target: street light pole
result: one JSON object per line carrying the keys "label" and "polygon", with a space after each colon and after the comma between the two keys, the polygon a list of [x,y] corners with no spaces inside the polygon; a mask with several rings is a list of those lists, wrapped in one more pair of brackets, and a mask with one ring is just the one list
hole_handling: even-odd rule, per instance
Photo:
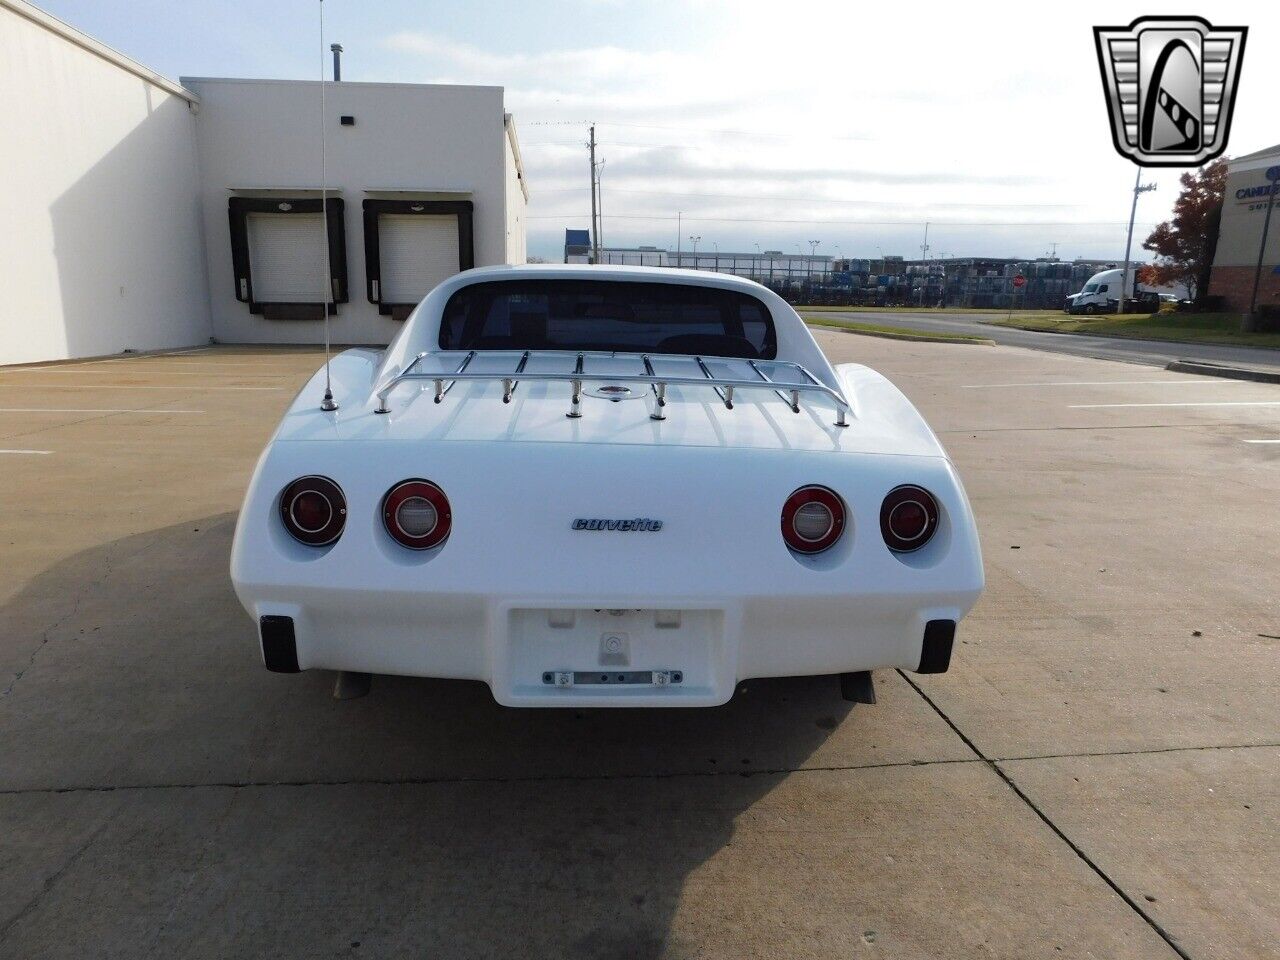
{"label": "street light pole", "polygon": [[1255,318],[1256,312],[1261,272],[1277,188],[1280,184],[1280,166],[1274,166],[1267,169],[1266,176],[1269,182],[1268,203],[1261,238],[1250,305],[1249,314],[1246,325],[1248,330],[1256,329],[1257,322]]}
{"label": "street light pole", "polygon": [[596,141],[594,123],[589,127],[589,148],[591,200],[591,232],[592,252],[591,263],[599,264],[599,244],[597,214],[597,195],[596,184],[597,168],[595,156]]}
{"label": "street light pole", "polygon": [[925,307],[925,296],[928,286],[928,252],[929,248],[928,239],[929,222],[927,220],[924,225],[924,232],[923,241],[921,246],[922,254],[922,264],[925,271],[922,279],[920,306]]}
{"label": "street light pole", "polygon": [[[1135,181],[1128,231],[1124,268],[1122,273],[1119,303],[1119,313],[1124,315],[1126,303],[1125,291],[1130,263],[1131,247],[1136,211],[1136,206],[1139,194],[1156,189],[1156,183],[1142,185],[1141,180],[1143,168],[1139,167]],[[1136,281],[1134,285],[1136,292]]]}

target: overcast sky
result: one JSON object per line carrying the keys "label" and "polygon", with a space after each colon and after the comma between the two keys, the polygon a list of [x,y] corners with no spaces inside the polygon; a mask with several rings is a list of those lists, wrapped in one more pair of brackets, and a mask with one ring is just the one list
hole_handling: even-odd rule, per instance
{"label": "overcast sky", "polygon": [[[699,235],[699,250],[810,249],[847,256],[918,255],[928,220],[930,255],[1039,256],[1056,246],[1059,257],[1122,258],[1135,167],[1112,148],[1091,27],[1127,23],[1137,15],[1192,12],[1115,3],[987,4],[739,2],[421,2],[417,0],[325,0],[326,40],[344,43],[344,80],[491,83],[505,87],[507,109],[515,114],[530,188],[530,254],[558,259],[565,227],[589,225],[586,123],[597,123],[607,245],[671,245]],[[198,4],[156,0],[39,0],[42,7],[166,75],[314,78],[318,69],[318,0],[224,0]],[[1228,153],[1245,153],[1280,142],[1273,97],[1280,86],[1280,12],[1271,4],[1214,3],[1199,10],[1215,24],[1250,27]],[[1134,250],[1153,223],[1169,215],[1178,172],[1151,172],[1159,189],[1140,198]]]}

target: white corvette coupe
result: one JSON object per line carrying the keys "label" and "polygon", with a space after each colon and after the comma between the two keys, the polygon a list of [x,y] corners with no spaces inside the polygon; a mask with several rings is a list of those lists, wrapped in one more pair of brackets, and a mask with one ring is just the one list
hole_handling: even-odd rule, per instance
{"label": "white corvette coupe", "polygon": [[797,313],[780,297],[747,279],[701,272],[598,266],[526,266],[470,269],[428,294],[387,349],[351,349],[332,358],[330,403],[323,367],[299,395],[257,464],[237,527],[230,567],[236,593],[258,626],[264,665],[281,673],[320,668],[340,671],[337,695],[358,695],[374,673],[480,680],[507,706],[707,706],[725,703],[746,678],[838,674],[845,698],[874,703],[870,670],[891,667],[934,673],[948,669],[956,626],[983,590],[984,576],[974,518],[953,464],[913,405],[887,379],[859,364],[831,367]]}

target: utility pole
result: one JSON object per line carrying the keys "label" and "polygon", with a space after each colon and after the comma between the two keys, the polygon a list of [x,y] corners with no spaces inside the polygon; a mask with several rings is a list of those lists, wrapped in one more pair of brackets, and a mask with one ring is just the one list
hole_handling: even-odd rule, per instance
{"label": "utility pole", "polygon": [[922,264],[925,271],[922,281],[920,306],[925,307],[925,296],[928,285],[928,235],[929,223],[927,220],[924,225],[924,235],[921,247],[922,253]]}
{"label": "utility pole", "polygon": [[682,264],[682,212],[678,210],[677,220],[678,224],[677,229],[677,261],[676,266],[681,268]]}
{"label": "utility pole", "polygon": [[606,161],[601,160],[597,166],[596,179],[597,205],[597,229],[598,245],[603,246],[603,208],[602,171]]}
{"label": "utility pole", "polygon": [[594,123],[589,127],[589,150],[591,185],[591,219],[592,263],[599,264],[599,243],[597,217],[596,168],[595,150],[596,146]]}
{"label": "utility pole", "polygon": [[[1125,258],[1121,281],[1121,286],[1119,302],[1119,313],[1124,315],[1126,304],[1126,285],[1128,281],[1128,272],[1130,264],[1131,245],[1136,212],[1136,206],[1139,194],[1156,189],[1156,183],[1142,185],[1141,180],[1143,168],[1139,166],[1135,182],[1129,224]],[[1136,294],[1136,281],[1134,286]]]}

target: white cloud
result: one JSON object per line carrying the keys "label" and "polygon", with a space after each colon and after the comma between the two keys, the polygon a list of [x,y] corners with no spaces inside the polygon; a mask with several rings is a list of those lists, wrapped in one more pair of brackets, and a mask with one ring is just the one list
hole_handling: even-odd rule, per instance
{"label": "white cloud", "polygon": [[[584,219],[588,203],[583,149],[586,121],[597,120],[610,238],[619,242],[660,242],[676,228],[662,220],[627,220],[623,216],[701,218],[700,233],[721,235],[721,249],[764,241],[780,247],[817,230],[850,254],[903,245],[916,233],[847,223],[854,219],[932,221],[931,235],[963,252],[1035,255],[1057,240],[1066,255],[1114,255],[1122,246],[1134,168],[1111,147],[1093,43],[1092,25],[1127,21],[1110,4],[988,7],[922,4],[910,8],[797,3],[698,4],[699,17],[669,23],[679,42],[654,47],[653,30],[638,31],[639,19],[671,15],[644,5],[616,4],[608,28],[571,44],[511,50],[484,49],[429,32],[401,31],[386,44],[414,65],[415,79],[503,85],[522,137],[532,194],[531,222],[536,243],[554,244],[561,226]],[[1263,32],[1255,7],[1245,14],[1214,8],[1213,20],[1253,25],[1232,145],[1239,153],[1269,144],[1267,91],[1280,76],[1276,31]],[[1139,221],[1164,218],[1176,192],[1177,173],[1153,172],[1161,191],[1143,198]],[[959,226],[977,221],[1044,225],[980,230]],[[543,125],[543,121],[577,121],[574,125]]]}

